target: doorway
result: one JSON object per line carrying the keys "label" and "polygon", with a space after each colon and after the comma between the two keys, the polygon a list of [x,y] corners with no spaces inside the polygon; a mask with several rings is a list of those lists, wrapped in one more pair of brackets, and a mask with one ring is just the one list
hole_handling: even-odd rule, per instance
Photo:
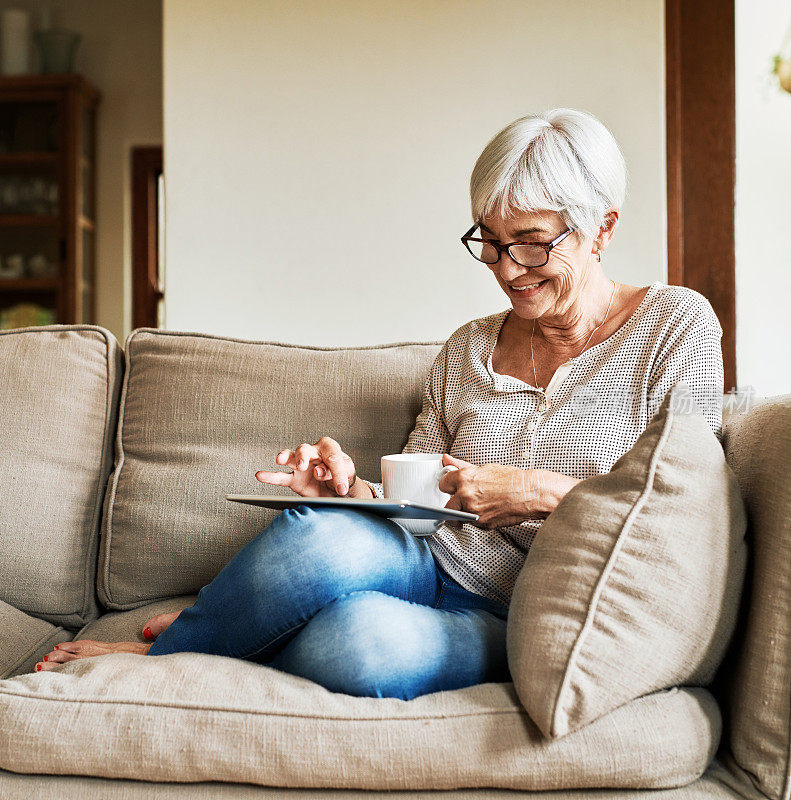
{"label": "doorway", "polygon": [[165,314],[164,209],[163,151],[161,146],[133,147],[131,151],[132,223],[132,328],[146,327],[164,328],[166,324]]}

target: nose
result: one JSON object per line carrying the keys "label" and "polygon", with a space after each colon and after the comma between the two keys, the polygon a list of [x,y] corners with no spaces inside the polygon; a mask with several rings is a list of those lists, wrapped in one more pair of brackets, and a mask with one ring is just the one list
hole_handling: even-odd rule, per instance
{"label": "nose", "polygon": [[509,283],[517,279],[530,273],[531,269],[515,262],[506,251],[502,251],[500,255],[500,260],[494,265],[497,269],[501,277],[504,281]]}

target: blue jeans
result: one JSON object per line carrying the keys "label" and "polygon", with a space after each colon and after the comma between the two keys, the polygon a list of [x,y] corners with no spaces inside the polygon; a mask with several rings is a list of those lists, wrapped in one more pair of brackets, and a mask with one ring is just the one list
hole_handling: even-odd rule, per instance
{"label": "blue jeans", "polygon": [[149,656],[186,651],[208,653],[245,659],[312,680],[332,691],[361,696],[411,698],[428,693],[465,687],[479,683],[511,681],[506,655],[507,606],[464,589],[438,565],[426,541],[411,535],[395,522],[366,511],[337,508],[314,509],[300,506],[282,511],[270,525],[238,551],[213,580],[199,591],[197,598],[151,645]]}

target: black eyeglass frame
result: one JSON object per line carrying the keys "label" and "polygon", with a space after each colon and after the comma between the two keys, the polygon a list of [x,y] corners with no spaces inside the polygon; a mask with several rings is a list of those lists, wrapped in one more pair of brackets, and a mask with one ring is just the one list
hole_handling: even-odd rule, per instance
{"label": "black eyeglass frame", "polygon": [[[478,238],[470,235],[480,226],[477,222],[461,237],[461,241],[469,253],[479,262],[491,266],[498,263],[502,255],[505,250],[515,263],[528,268],[540,267],[547,264],[551,250],[556,246],[575,230],[574,228],[568,228],[549,243],[520,241],[517,241],[505,244],[500,244],[491,240]],[[545,261],[537,265],[527,265],[523,264],[513,257],[509,248],[515,245],[527,245],[540,247],[544,249],[546,254]],[[492,262],[488,262],[476,257],[468,245],[468,241],[474,241],[490,245],[496,249],[498,256],[496,260]]]}

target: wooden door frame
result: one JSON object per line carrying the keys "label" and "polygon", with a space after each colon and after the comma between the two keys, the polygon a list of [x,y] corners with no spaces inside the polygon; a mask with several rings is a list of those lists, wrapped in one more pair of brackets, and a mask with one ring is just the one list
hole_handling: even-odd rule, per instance
{"label": "wooden door frame", "polygon": [[132,147],[131,154],[132,216],[132,272],[133,290],[132,327],[158,327],[158,303],[163,294],[159,287],[158,264],[158,217],[157,213],[158,177],[163,171],[163,155],[162,146]]}
{"label": "wooden door frame", "polygon": [[666,55],[667,219],[668,283],[690,287],[705,295],[716,312],[723,330],[722,342],[725,392],[737,386],[736,355],[734,196],[735,192],[735,12],[733,0],[665,0]]}

